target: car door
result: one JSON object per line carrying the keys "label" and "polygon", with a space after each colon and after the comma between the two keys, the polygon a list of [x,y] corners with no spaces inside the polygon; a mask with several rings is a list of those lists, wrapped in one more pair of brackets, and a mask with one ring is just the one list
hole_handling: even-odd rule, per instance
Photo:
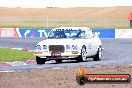
{"label": "car door", "polygon": [[92,31],[91,30],[87,30],[85,34],[85,38],[87,38],[83,41],[86,41],[86,45],[87,53],[87,57],[91,56],[92,54],[92,43],[91,45],[92,41],[91,39],[93,38]]}
{"label": "car door", "polygon": [[99,44],[98,43],[98,38],[93,38],[95,37],[91,38],[90,44],[91,54],[91,55],[95,55],[97,53]]}
{"label": "car door", "polygon": [[91,39],[86,39],[83,41],[86,41],[85,45],[86,47],[87,57],[91,56],[92,52],[91,45]]}
{"label": "car door", "polygon": [[90,56],[92,56],[96,54],[98,50],[98,38],[95,37],[92,31],[89,31],[88,37],[89,35],[88,40],[89,38],[88,47],[88,48],[90,52]]}

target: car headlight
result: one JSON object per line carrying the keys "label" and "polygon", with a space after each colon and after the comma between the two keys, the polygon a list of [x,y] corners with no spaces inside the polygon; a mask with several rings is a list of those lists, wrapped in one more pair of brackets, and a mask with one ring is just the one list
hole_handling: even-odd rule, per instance
{"label": "car headlight", "polygon": [[78,46],[76,45],[72,45],[72,50],[78,50]]}
{"label": "car headlight", "polygon": [[43,45],[43,49],[46,50],[48,49],[47,45]]}
{"label": "car headlight", "polygon": [[40,45],[36,45],[36,50],[41,50],[41,46]]}
{"label": "car headlight", "polygon": [[71,48],[71,46],[70,45],[66,45],[66,50],[70,50]]}

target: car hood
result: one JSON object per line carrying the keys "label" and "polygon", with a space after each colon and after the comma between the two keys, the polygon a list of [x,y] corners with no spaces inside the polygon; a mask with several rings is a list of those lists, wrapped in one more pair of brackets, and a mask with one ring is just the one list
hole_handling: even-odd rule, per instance
{"label": "car hood", "polygon": [[69,45],[73,44],[77,44],[76,45],[83,43],[85,41],[82,39],[47,39],[45,40],[44,40],[38,43],[38,45],[62,45],[71,44]]}

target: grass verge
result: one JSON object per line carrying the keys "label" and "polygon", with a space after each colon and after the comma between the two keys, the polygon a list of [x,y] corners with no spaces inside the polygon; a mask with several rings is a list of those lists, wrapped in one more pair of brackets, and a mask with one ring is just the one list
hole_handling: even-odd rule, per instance
{"label": "grass verge", "polygon": [[3,62],[10,61],[24,61],[30,59],[34,59],[35,57],[33,54],[35,53],[28,51],[22,51],[14,49],[4,48],[0,48],[0,62],[1,62],[5,61]]}

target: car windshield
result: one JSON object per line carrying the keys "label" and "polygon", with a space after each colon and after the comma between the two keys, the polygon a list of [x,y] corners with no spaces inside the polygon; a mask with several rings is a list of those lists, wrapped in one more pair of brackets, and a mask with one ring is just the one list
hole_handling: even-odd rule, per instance
{"label": "car windshield", "polygon": [[71,30],[67,29],[69,30],[59,29],[54,29],[56,30],[51,30],[48,36],[48,38],[83,38],[85,34],[85,31],[83,30],[78,30],[80,29],[76,30],[72,30],[71,28]]}

